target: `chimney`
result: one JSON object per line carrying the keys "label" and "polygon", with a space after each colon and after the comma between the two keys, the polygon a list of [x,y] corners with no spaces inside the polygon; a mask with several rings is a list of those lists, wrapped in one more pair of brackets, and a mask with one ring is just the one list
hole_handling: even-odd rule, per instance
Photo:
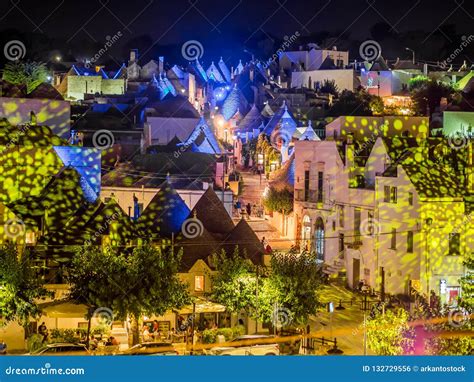
{"label": "chimney", "polygon": [[335,51],[337,51],[337,46],[334,45],[332,50]]}
{"label": "chimney", "polygon": [[138,58],[138,49],[131,49],[130,52],[130,60],[128,61],[132,62],[135,62]]}
{"label": "chimney", "polygon": [[162,73],[164,70],[164,56],[159,56],[159,73]]}

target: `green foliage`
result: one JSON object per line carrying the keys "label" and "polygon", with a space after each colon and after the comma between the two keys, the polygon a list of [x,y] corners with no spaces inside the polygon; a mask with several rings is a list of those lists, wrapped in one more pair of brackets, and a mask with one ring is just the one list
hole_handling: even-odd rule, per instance
{"label": "green foliage", "polygon": [[202,342],[206,344],[216,343],[218,334],[224,336],[225,340],[229,341],[244,334],[245,334],[245,327],[239,325],[232,328],[228,328],[208,329],[204,330],[202,336]]}
{"label": "green foliage", "polygon": [[426,85],[427,82],[429,82],[429,78],[425,76],[421,75],[417,75],[409,80],[408,85],[409,90],[412,91],[413,91]]}
{"label": "green foliage", "polygon": [[286,189],[286,188],[280,191],[277,190],[270,186],[268,193],[262,202],[267,210],[279,212],[283,214],[288,214],[292,212],[293,208],[293,193]]}
{"label": "green foliage", "polygon": [[470,313],[474,313],[474,252],[467,251],[465,254],[466,257],[463,263],[466,269],[466,275],[460,279],[461,290],[461,295],[459,305],[465,309]]}
{"label": "green foliage", "polygon": [[294,250],[290,250],[287,254],[273,254],[271,261],[271,272],[268,280],[270,285],[267,287],[270,294],[277,293],[277,301],[280,307],[284,308],[289,312],[292,323],[299,324],[303,324],[307,323],[309,316],[315,314],[317,310],[321,305],[319,297],[319,290],[322,284],[322,267],[318,264],[316,254],[304,251],[300,254]]}
{"label": "green foliage", "polygon": [[14,61],[6,64],[3,73],[3,79],[15,85],[24,85],[28,94],[35,90],[38,86],[47,81],[48,74],[48,70],[45,64],[40,62],[26,62]]}
{"label": "green foliage", "polygon": [[338,89],[338,88],[334,79],[332,80],[325,79],[320,89],[321,93],[331,94],[337,96],[339,92]]}
{"label": "green foliage", "polygon": [[[62,329],[54,328],[56,329],[51,329],[49,338],[49,342],[53,343],[58,342],[75,343],[79,341],[79,339],[87,337],[87,329],[83,328],[71,329]],[[91,330],[91,335],[99,335],[108,334],[110,329],[103,326],[99,327],[96,327]]]}
{"label": "green foliage", "polygon": [[440,355],[471,355],[474,350],[474,339],[472,335],[473,325],[468,315],[472,310],[472,306],[463,308],[463,306],[455,307],[442,306],[438,297],[433,293],[431,296],[429,304],[424,297],[418,295],[419,304],[419,308],[414,314],[413,319],[418,319],[425,320],[424,328],[430,335],[424,342],[425,351],[427,354]]}
{"label": "green foliage", "polygon": [[302,324],[306,323],[310,315],[315,314],[320,304],[318,293],[322,277],[322,271],[316,260],[316,255],[308,253],[297,254],[294,250],[281,255],[273,255],[271,262],[271,270],[268,275],[266,269],[259,268],[258,281],[255,266],[246,260],[238,256],[238,251],[231,256],[227,256],[224,251],[214,260],[217,265],[217,273],[212,278],[212,286],[211,299],[225,305],[228,311],[235,313],[244,311],[251,317],[267,323],[273,322],[277,312],[275,308],[284,309],[284,314],[288,315],[285,324]]}
{"label": "green foliage", "polygon": [[93,246],[86,247],[83,251],[78,251],[73,259],[69,273],[68,281],[71,285],[70,292],[70,298],[83,303],[91,307],[91,312],[97,307],[106,307],[112,310],[115,318],[124,318],[129,314],[137,318],[143,315],[163,315],[169,308],[180,308],[191,301],[186,286],[178,278],[177,273],[182,253],[174,256],[170,250],[161,249],[146,243],[143,246],[135,247],[129,251],[122,251],[115,247],[107,247],[102,250]]}
{"label": "green foliage", "polygon": [[271,162],[277,161],[279,164],[281,157],[281,155],[279,151],[271,145],[270,141],[268,136],[262,133],[259,136],[257,141],[254,162],[257,163],[257,158],[258,154],[264,154],[264,166],[267,172]]}
{"label": "green foliage", "polygon": [[43,336],[39,334],[33,334],[27,338],[27,351],[31,353],[39,349],[44,346],[43,343]]}
{"label": "green foliage", "polygon": [[455,92],[451,87],[433,79],[423,82],[411,91],[411,95],[413,102],[413,108],[417,116],[418,115],[427,115],[428,109],[430,113],[434,113],[435,108],[439,106],[442,97],[450,99]]}
{"label": "green foliage", "polygon": [[382,98],[378,96],[372,95],[369,101],[369,106],[372,111],[374,115],[382,115],[384,114],[385,106]]}
{"label": "green foliage", "polygon": [[239,256],[238,247],[237,247],[232,255],[227,255],[223,249],[221,253],[213,255],[213,262],[216,266],[217,273],[212,276],[212,290],[210,294],[211,299],[226,306],[228,311],[234,313],[238,313],[243,310],[250,314],[255,308],[256,284],[255,267],[250,261]]}
{"label": "green foliage", "polygon": [[367,339],[368,347],[378,355],[400,355],[409,352],[413,347],[413,335],[408,323],[409,314],[403,309],[398,309],[393,311],[388,309],[383,312],[381,312],[372,319],[368,319],[366,323],[367,331]]}
{"label": "green foliage", "polygon": [[216,329],[207,329],[203,331],[202,336],[202,343],[207,344],[215,343],[216,342],[216,338],[217,332],[216,334]]}
{"label": "green foliage", "polygon": [[327,115],[337,117],[342,115],[345,116],[373,116],[373,111],[371,107],[371,103],[376,96],[373,96],[364,91],[354,92],[347,90],[342,91],[337,100],[333,105],[329,111]]}
{"label": "green foliage", "polygon": [[36,275],[32,266],[30,257],[28,252],[19,254],[15,244],[7,244],[0,248],[0,315],[4,322],[15,321],[24,326],[28,323],[30,318],[34,318],[39,317],[41,312],[37,301],[52,295],[42,285],[41,281]]}

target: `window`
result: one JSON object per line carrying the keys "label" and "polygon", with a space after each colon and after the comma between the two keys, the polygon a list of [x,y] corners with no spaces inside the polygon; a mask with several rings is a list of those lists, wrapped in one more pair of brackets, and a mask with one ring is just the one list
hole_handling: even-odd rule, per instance
{"label": "window", "polygon": [[459,255],[460,253],[460,234],[458,233],[451,233],[449,236],[449,254],[452,255]]}
{"label": "window", "polygon": [[409,253],[413,253],[413,231],[408,231],[407,234],[407,252]]}
{"label": "window", "polygon": [[396,242],[397,232],[396,228],[392,228],[391,233],[391,244],[390,248],[392,249],[396,249]]}
{"label": "window", "polygon": [[413,206],[413,194],[414,193],[410,192],[408,194],[408,204],[411,206]]}
{"label": "window", "polygon": [[368,211],[368,233],[373,236],[375,231],[374,228],[373,213],[372,211]]}
{"label": "window", "polygon": [[397,188],[395,187],[391,187],[390,194],[390,202],[393,203],[397,203]]}
{"label": "window", "polygon": [[359,208],[354,208],[354,238],[356,242],[359,242],[360,240],[360,235],[361,215],[361,209]]}
{"label": "window", "polygon": [[318,173],[318,189],[317,202],[319,203],[323,201],[323,173],[324,172],[320,171]]}
{"label": "window", "polygon": [[324,261],[325,242],[325,231],[323,219],[319,217],[316,222],[315,231],[315,245],[316,249],[317,259],[321,261]]}
{"label": "window", "polygon": [[304,176],[304,201],[308,201],[309,199],[309,187],[310,175],[310,171],[308,170],[306,170]]}
{"label": "window", "polygon": [[397,203],[397,187],[384,186],[384,202],[389,203]]}
{"label": "window", "polygon": [[339,252],[345,251],[344,250],[344,233],[339,233]]}
{"label": "window", "polygon": [[344,211],[344,205],[340,205],[339,208],[339,225],[342,229],[344,226],[344,218],[345,220]]}
{"label": "window", "polygon": [[203,292],[204,290],[204,276],[195,276],[194,281],[194,290],[197,292]]}

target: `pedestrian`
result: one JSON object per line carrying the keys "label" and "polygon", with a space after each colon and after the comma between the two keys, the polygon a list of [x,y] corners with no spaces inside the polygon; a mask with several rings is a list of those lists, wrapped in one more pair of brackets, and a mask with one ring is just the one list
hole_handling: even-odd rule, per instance
{"label": "pedestrian", "polygon": [[238,217],[242,216],[241,215],[241,211],[242,207],[240,199],[237,199],[236,203],[235,204],[235,209]]}
{"label": "pedestrian", "polygon": [[150,332],[149,329],[148,325],[144,324],[142,330],[143,343],[144,342],[150,342],[151,340]]}
{"label": "pedestrian", "polygon": [[249,218],[250,218],[252,210],[251,204],[249,203],[248,202],[246,206],[246,210],[248,217]]}
{"label": "pedestrian", "polygon": [[154,320],[153,323],[152,330],[152,334],[155,340],[160,336],[159,324],[157,320]]}
{"label": "pedestrian", "polygon": [[266,247],[267,243],[266,239],[263,235],[261,242],[264,248]]}
{"label": "pedestrian", "polygon": [[0,342],[0,355],[6,355],[7,353],[7,345],[3,339],[1,339]]}
{"label": "pedestrian", "polygon": [[41,342],[45,343],[47,341],[48,335],[48,330],[45,324],[45,322],[42,322],[38,329],[38,333],[43,336],[43,341]]}

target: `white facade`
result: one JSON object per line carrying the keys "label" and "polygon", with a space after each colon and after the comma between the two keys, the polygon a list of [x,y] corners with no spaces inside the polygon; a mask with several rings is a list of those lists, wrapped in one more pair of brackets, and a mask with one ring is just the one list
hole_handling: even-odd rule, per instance
{"label": "white facade", "polygon": [[[296,238],[305,247],[319,253],[323,247],[322,259],[331,274],[345,269],[348,285],[353,288],[362,280],[377,291],[392,294],[409,294],[412,287],[429,296],[431,290],[441,296],[442,303],[452,303],[459,292],[459,278],[464,275],[463,254],[474,251],[474,228],[462,197],[421,197],[401,164],[397,167],[396,175],[381,175],[390,164],[390,158],[382,139],[378,138],[363,168],[355,166],[355,152],[352,144],[346,144],[344,153],[335,141],[300,141],[295,143],[295,202],[294,206]],[[363,175],[366,182],[363,187],[351,187],[353,177]],[[453,250],[453,234],[459,234],[459,250]],[[345,156],[345,164],[341,158]]]}

